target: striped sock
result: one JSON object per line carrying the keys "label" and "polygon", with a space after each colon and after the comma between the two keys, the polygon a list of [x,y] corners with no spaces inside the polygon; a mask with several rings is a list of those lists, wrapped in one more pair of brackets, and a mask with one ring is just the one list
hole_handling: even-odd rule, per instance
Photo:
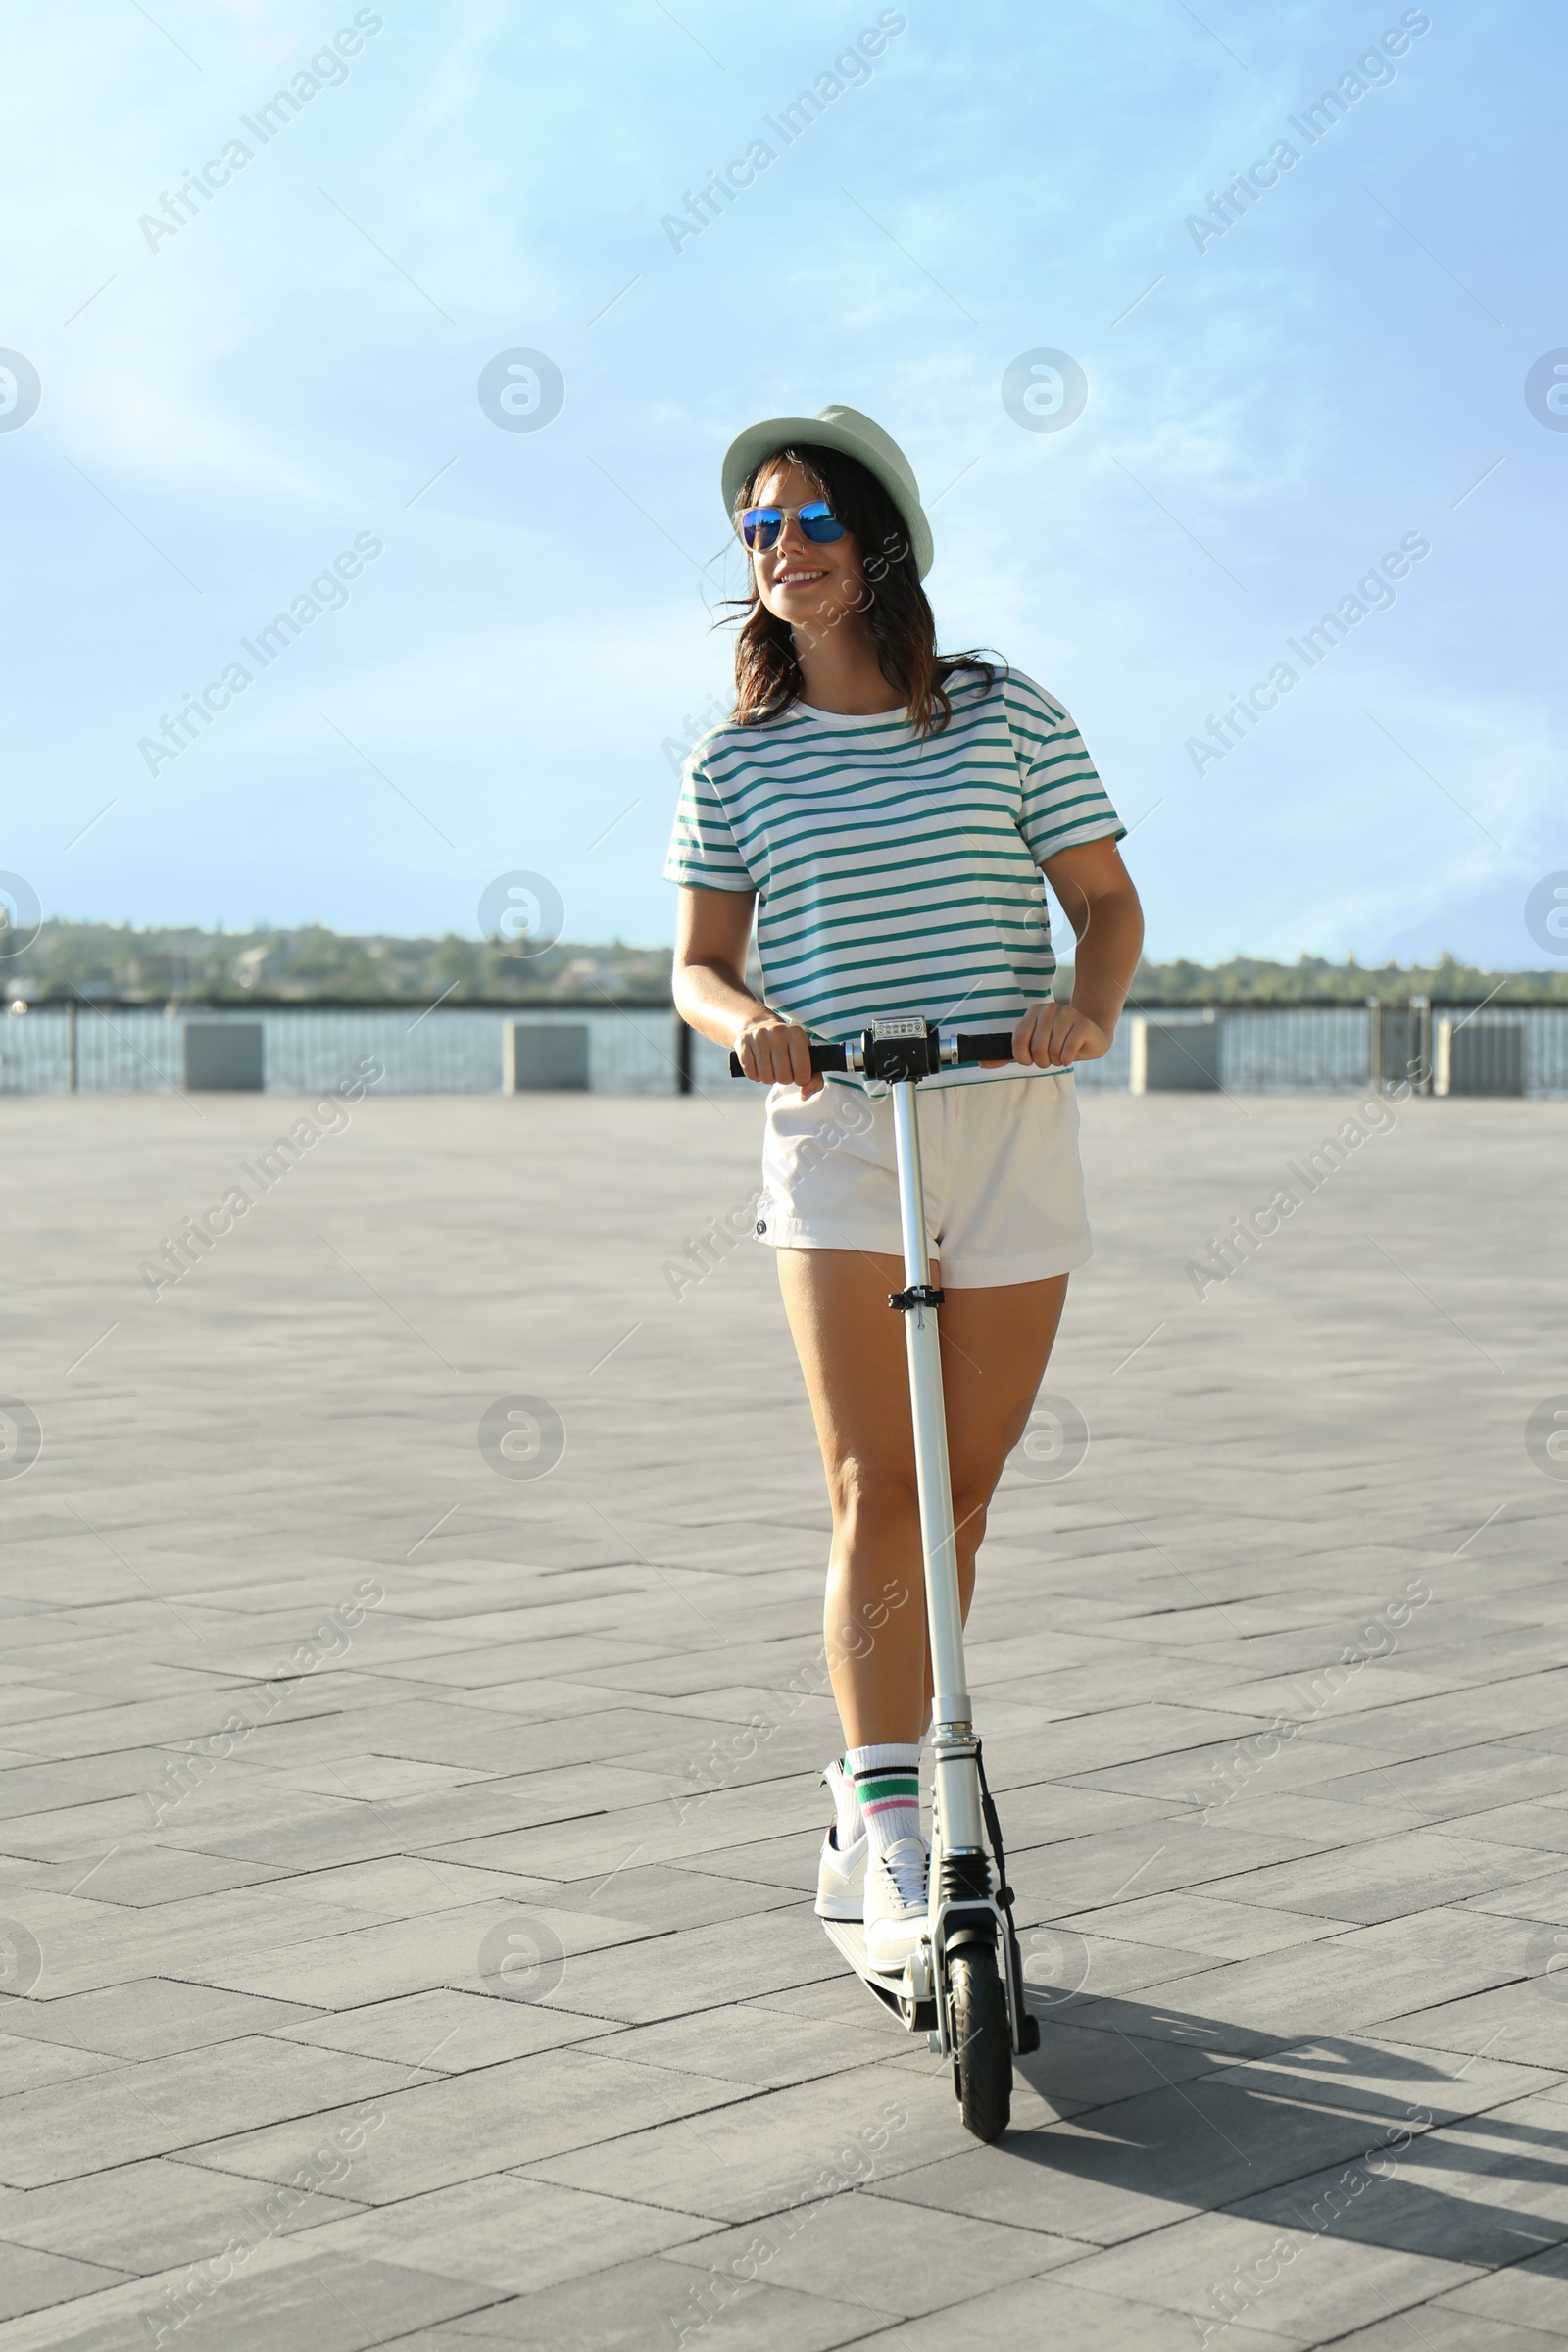
{"label": "striped sock", "polygon": [[921,1837],[918,1766],[920,1744],[885,1742],[847,1750],[846,1763],[852,1774],[873,1852],[883,1853],[901,1838]]}
{"label": "striped sock", "polygon": [[839,1761],[840,1775],[829,1784],[833,1795],[836,1811],[834,1842],[838,1850],[845,1851],[857,1842],[864,1829],[853,1776],[847,1757],[841,1755]]}

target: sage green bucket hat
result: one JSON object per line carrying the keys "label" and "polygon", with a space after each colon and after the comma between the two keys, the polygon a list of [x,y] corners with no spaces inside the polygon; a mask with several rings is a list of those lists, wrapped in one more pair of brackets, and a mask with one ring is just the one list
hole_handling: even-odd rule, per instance
{"label": "sage green bucket hat", "polygon": [[898,444],[869,416],[842,404],[828,404],[813,416],[794,416],[766,419],[746,429],[732,441],[722,462],[721,484],[726,514],[733,527],[740,494],[759,464],[786,447],[811,443],[855,458],[877,479],[897,508],[906,527],[919,577],[924,580],[935,559],[932,533],[920,501],[915,473]]}

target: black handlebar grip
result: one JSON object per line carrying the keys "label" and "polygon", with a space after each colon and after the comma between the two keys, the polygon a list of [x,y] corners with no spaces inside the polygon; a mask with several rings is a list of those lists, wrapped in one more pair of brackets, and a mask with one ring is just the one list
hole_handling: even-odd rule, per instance
{"label": "black handlebar grip", "polygon": [[[813,1073],[844,1073],[848,1070],[847,1050],[845,1044],[812,1040],[810,1044],[811,1065]],[[729,1056],[729,1070],[732,1077],[746,1076],[738,1054],[731,1050]]]}
{"label": "black handlebar grip", "polygon": [[969,1035],[959,1034],[957,1038],[957,1058],[960,1065],[968,1065],[993,1061],[1009,1062],[1013,1060],[1013,1032],[983,1033]]}

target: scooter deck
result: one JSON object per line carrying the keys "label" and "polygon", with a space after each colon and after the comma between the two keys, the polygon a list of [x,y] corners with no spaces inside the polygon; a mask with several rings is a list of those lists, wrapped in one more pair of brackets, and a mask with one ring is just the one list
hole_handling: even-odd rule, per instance
{"label": "scooter deck", "polygon": [[906,1972],[897,1976],[881,1974],[870,1967],[861,1925],[855,1921],[822,1919],[822,1925],[830,1940],[882,2007],[893,2013],[910,2034],[935,2031],[937,2024],[935,2001],[931,1998],[915,1999],[908,1992]]}

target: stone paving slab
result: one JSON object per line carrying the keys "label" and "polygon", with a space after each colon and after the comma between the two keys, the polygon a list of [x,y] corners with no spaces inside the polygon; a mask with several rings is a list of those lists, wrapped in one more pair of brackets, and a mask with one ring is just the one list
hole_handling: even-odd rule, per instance
{"label": "stone paving slab", "polygon": [[[827,1510],[770,1258],[741,1246],[672,1288],[667,1269],[754,1183],[760,1104],[743,1094],[679,1102],[583,1097],[368,1101],[155,1299],[140,1269],[302,1110],[271,1097],[10,1099],[10,1385],[42,1425],[38,1462],[0,1485],[0,2352],[104,2352],[197,2331],[239,2352],[354,2352],[372,2345],[808,2346],[1069,2343],[1092,2352],[1346,2344],[1390,2352],[1534,2352],[1568,2335],[1568,1497],[1524,1447],[1527,1415],[1560,1385],[1567,1105],[1411,1102],[1240,1268],[1199,1297],[1190,1265],[1352,1108],[1328,1097],[1083,1099],[1097,1256],[1075,1279],[1048,1389],[1084,1412],[1091,1450],[1064,1482],[1011,1464],[993,1508],[968,1649],[1044,2047],[1017,2069],[1013,2132],[987,2150],[963,2134],[948,2078],[846,1976],[810,1913],[824,1761],[838,1743],[819,1649]],[[486,1409],[521,1396],[560,1415],[566,1449],[544,1478],[499,1477],[478,1441]]]}
{"label": "stone paving slab", "polygon": [[503,2172],[408,2199],[361,2218],[324,2224],[315,2243],[324,2252],[347,2252],[445,2269],[510,2295],[531,2295],[571,2280],[590,2278],[607,2269],[607,2249],[614,2249],[613,2267],[719,2234],[711,2222]]}
{"label": "stone paving slab", "polygon": [[142,2276],[176,2269],[198,2252],[216,2253],[242,2235],[290,2234],[367,2210],[350,2199],[318,2187],[310,2197],[264,2212],[267,2192],[256,2181],[231,2177],[171,2158],[157,2158],[76,2176],[44,2187],[0,2192],[0,2242],[95,2262],[125,2275]]}

